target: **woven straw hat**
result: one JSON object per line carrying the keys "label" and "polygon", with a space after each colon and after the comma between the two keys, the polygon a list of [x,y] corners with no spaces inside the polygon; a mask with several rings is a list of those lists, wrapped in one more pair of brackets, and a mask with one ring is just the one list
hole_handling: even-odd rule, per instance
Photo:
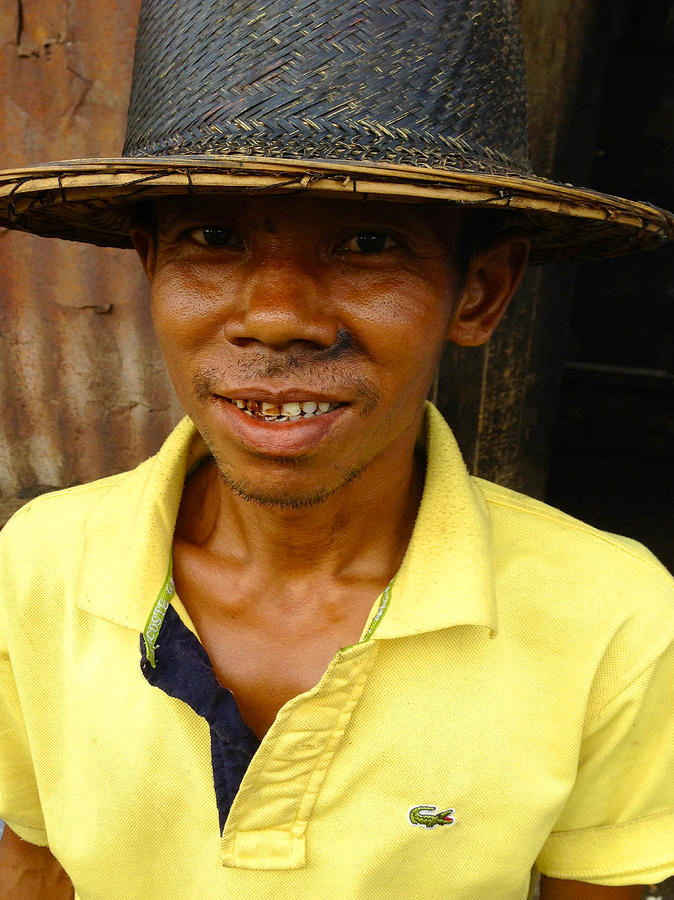
{"label": "woven straw hat", "polygon": [[403,201],[447,202],[466,206],[518,210],[533,232],[532,262],[591,258],[653,248],[674,237],[674,216],[655,207],[541,179],[532,174],[528,160],[523,62],[515,0],[290,0],[144,0],[139,21],[126,143],[121,158],[66,161],[0,173],[0,225],[44,235],[119,247],[129,247],[128,227],[137,204],[152,197],[220,191],[284,193],[302,191],[335,198],[353,194]]}

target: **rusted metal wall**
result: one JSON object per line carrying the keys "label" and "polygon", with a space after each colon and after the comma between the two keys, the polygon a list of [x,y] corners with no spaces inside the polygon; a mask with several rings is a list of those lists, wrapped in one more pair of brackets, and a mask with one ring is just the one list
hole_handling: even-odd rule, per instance
{"label": "rusted metal wall", "polygon": [[[179,415],[153,335],[144,276],[132,252],[108,250],[0,230],[0,524],[28,498],[47,489],[78,483],[128,468],[154,451]],[[120,4],[112,0],[4,0],[0,7],[0,64],[4,79],[0,104],[0,168],[64,158],[118,155],[122,145],[131,71],[133,43],[140,0]]]}

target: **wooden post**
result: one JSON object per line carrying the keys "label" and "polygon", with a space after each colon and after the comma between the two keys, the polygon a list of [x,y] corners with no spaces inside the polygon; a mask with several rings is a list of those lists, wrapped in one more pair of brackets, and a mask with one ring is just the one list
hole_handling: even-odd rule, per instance
{"label": "wooden post", "polygon": [[[567,264],[531,269],[500,328],[487,346],[478,349],[448,346],[441,365],[437,396],[440,408],[454,429],[470,470],[481,476],[540,497],[544,494],[575,277],[575,267]],[[607,38],[601,31],[601,5],[592,0],[521,0],[520,7],[527,71],[531,155],[536,174],[564,181],[587,183],[594,143],[592,122],[601,91]]]}

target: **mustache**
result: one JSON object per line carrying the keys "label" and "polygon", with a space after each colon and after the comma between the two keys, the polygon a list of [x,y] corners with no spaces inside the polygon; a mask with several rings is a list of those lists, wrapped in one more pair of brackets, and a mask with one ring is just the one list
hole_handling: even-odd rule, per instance
{"label": "mustache", "polygon": [[206,401],[224,385],[232,386],[241,384],[272,381],[298,375],[306,385],[326,390],[337,389],[341,393],[345,393],[360,405],[362,414],[366,416],[379,404],[380,396],[376,386],[373,382],[352,370],[351,365],[355,358],[366,355],[347,331],[341,328],[331,347],[320,348],[299,344],[284,352],[274,351],[262,351],[234,361],[229,365],[221,368],[211,367],[199,371],[193,376],[192,383],[195,394],[200,401]]}
{"label": "mustache", "polygon": [[258,373],[270,378],[279,375],[294,374],[305,369],[309,365],[346,360],[362,354],[362,351],[353,337],[345,329],[340,328],[333,344],[325,348],[314,347],[301,342],[293,346],[287,352],[264,352],[259,354],[259,359],[252,355],[241,363],[244,370],[249,367]]}

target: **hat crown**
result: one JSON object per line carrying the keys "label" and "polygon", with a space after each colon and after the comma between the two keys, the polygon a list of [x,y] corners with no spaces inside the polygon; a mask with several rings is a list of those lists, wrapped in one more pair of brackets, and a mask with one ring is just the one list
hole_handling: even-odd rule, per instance
{"label": "hat crown", "polygon": [[340,0],[189,0],[171,4],[165,0],[144,0],[140,15],[124,156],[236,156],[378,163],[457,169],[495,174],[529,174],[523,57],[516,9],[513,0]]}

